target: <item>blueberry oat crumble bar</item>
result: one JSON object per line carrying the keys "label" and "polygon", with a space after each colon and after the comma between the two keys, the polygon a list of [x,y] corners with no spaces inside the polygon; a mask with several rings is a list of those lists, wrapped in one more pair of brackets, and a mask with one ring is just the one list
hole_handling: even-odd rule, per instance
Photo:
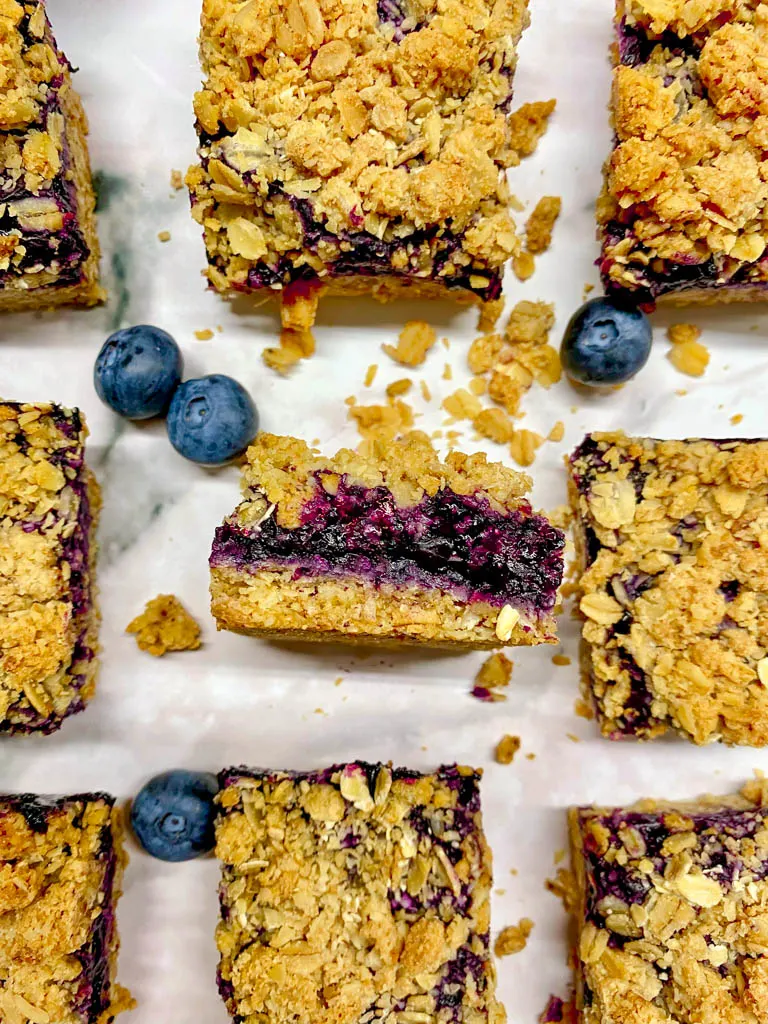
{"label": "blueberry oat crumble bar", "polygon": [[100,492],[84,461],[84,446],[87,430],[81,412],[49,404],[4,403],[0,405],[0,732],[51,732],[59,728],[66,717],[84,708],[95,686],[98,619],[94,593],[95,547],[93,536]]}
{"label": "blueberry oat crumble bar", "polygon": [[699,744],[713,741],[760,746],[768,744],[768,440],[659,440],[598,433],[588,436],[570,458],[570,492],[576,523],[576,543],[581,565],[580,608],[583,618],[583,662],[585,687],[592,700],[605,736],[650,739],[672,729]]}
{"label": "blueberry oat crumble bar", "polygon": [[122,849],[122,825],[112,796],[97,793],[50,799],[29,795],[0,796],[0,1020],[8,1024],[109,1024],[119,1012],[134,1005],[128,993],[115,983],[119,942],[115,914],[126,857]]}
{"label": "blueberry oat crumble bar", "polygon": [[572,856],[577,886],[576,1017],[583,1024],[614,1024],[619,1021],[651,1024],[757,1024],[768,1019],[768,950],[764,927],[768,916],[768,822],[765,783],[757,781],[746,786],[743,795],[676,804],[647,801],[625,809],[579,808],[570,813]]}
{"label": "blueberry oat crumble bar", "polygon": [[764,300],[768,283],[768,176],[764,159],[768,148],[768,4],[754,0],[617,0],[617,33],[613,93],[615,147],[606,165],[605,184],[597,209],[602,243],[601,270],[606,291],[626,294],[642,304],[665,298],[682,303]]}
{"label": "blueberry oat crumble bar", "polygon": [[395,442],[373,441],[370,456],[344,449],[328,460],[295,438],[261,434],[248,452],[241,504],[216,532],[211,559],[212,611],[220,627],[267,637],[352,642],[415,643],[447,647],[483,648],[554,641],[556,591],[562,579],[564,536],[541,515],[534,513],[525,497],[530,479],[480,455],[451,454],[441,463],[425,434],[414,432]]}
{"label": "blueberry oat crumble bar", "polygon": [[204,0],[200,52],[206,82],[195,98],[200,163],[187,174],[194,218],[204,227],[211,285],[223,294],[246,292],[282,298],[284,326],[301,330],[311,327],[319,295],[372,293],[383,299],[405,293],[425,297],[450,295],[466,302],[498,299],[504,265],[519,250],[504,171],[515,160],[508,120],[518,39],[527,23],[527,0],[230,0]]}
{"label": "blueberry oat crumble bar", "polygon": [[507,1017],[495,994],[495,974],[489,950],[491,855],[482,831],[478,773],[467,767],[446,766],[431,774],[357,762],[310,773],[264,772],[239,768],[221,773],[216,852],[222,864],[221,919],[216,935],[220,955],[219,988],[234,1022],[270,1020],[276,1024],[301,1019],[309,1024],[361,1024],[386,1020],[414,1024],[502,1024]]}
{"label": "blueberry oat crumble bar", "polygon": [[87,125],[81,102],[71,83],[71,67],[56,45],[43,3],[35,0],[0,0],[0,229],[0,310],[42,309],[68,304],[90,306],[104,299],[98,280],[99,249],[94,216],[95,202],[86,143]]}

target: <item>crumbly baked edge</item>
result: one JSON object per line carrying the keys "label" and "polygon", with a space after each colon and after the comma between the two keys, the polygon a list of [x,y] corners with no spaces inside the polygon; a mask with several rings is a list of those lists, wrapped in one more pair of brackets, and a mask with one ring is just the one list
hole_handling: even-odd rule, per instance
{"label": "crumbly baked edge", "polygon": [[66,69],[59,93],[61,110],[64,117],[66,142],[71,162],[69,172],[76,191],[78,223],[90,252],[81,269],[81,280],[75,284],[59,287],[54,284],[28,289],[16,287],[0,288],[0,312],[16,312],[28,310],[48,310],[64,306],[76,306],[91,307],[105,301],[106,293],[99,283],[100,248],[98,239],[95,212],[96,199],[93,187],[87,143],[88,125],[80,97],[72,85],[70,72]]}
{"label": "crumbly baked edge", "polygon": [[498,621],[504,610],[482,602],[464,602],[443,591],[411,587],[380,586],[352,578],[340,579],[318,576],[293,579],[292,569],[262,569],[244,572],[227,566],[211,568],[211,610],[219,628],[270,639],[333,642],[349,644],[418,645],[441,648],[488,649],[504,646],[525,646],[556,642],[554,616],[547,616],[538,621],[519,619],[508,636]]}

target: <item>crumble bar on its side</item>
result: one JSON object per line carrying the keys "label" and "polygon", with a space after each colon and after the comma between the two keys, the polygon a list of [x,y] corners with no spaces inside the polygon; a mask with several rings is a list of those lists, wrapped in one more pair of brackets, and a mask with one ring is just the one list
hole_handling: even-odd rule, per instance
{"label": "crumble bar on its side", "polygon": [[576,542],[582,573],[580,581],[585,691],[591,696],[605,736],[653,738],[672,728],[698,744],[713,741],[762,746],[768,742],[768,440],[659,440],[601,433],[589,435],[570,458],[570,494],[576,521]]}
{"label": "crumble bar on its side", "polygon": [[361,1024],[373,1020],[475,1024],[504,1024],[506,1015],[495,994],[495,973],[489,949],[491,854],[482,830],[478,771],[450,765],[430,774],[357,762],[310,773],[266,772],[237,768],[221,773],[216,852],[222,864],[221,919],[217,932],[220,992],[234,1021],[265,1019],[282,1024],[301,1018],[307,1024]]}
{"label": "crumble bar on its side", "polygon": [[554,642],[556,591],[562,579],[564,536],[528,504],[529,478],[479,455],[468,456],[454,452],[441,462],[426,435],[415,432],[393,442],[372,441],[370,455],[344,449],[326,460],[299,439],[261,434],[249,451],[243,482],[244,501],[216,532],[211,559],[212,611],[220,627],[270,638],[481,648]]}
{"label": "crumble bar on its side", "polygon": [[0,732],[51,732],[59,728],[66,717],[83,709],[95,690],[98,616],[95,600],[95,519],[99,505],[99,489],[84,460],[84,448],[87,431],[81,412],[49,404],[4,403],[0,405]]}
{"label": "crumble bar on its side", "polygon": [[768,948],[764,935],[768,914],[768,814],[764,781],[748,784],[742,796],[719,798],[707,797],[692,803],[664,803],[647,800],[629,808],[578,808],[570,812],[572,857],[579,897],[573,909],[577,931],[576,956],[576,1008],[580,1024],[615,1024],[618,1020],[646,1024],[753,1024],[768,1019]]}
{"label": "crumble bar on its side", "polygon": [[605,185],[597,207],[602,249],[600,264],[606,292],[626,293],[636,302],[651,303],[664,297],[678,303],[765,300],[768,283],[767,232],[768,188],[765,172],[768,120],[764,98],[768,79],[768,6],[758,0],[719,0],[707,3],[673,0],[660,4],[642,0],[617,0],[617,41],[614,50],[613,120],[616,134],[615,147],[605,167]]}
{"label": "crumble bar on its side", "polygon": [[451,296],[461,301],[493,301],[499,296],[504,263],[519,250],[504,171],[515,160],[508,118],[517,42],[528,21],[527,0],[314,0],[204,0],[200,46],[205,85],[195,97],[200,163],[187,173],[194,218],[203,226],[210,284],[225,296],[245,292],[283,298],[283,326],[311,328],[319,294],[437,297]]}
{"label": "crumble bar on its side", "polygon": [[122,822],[112,797],[101,793],[51,799],[30,795],[0,796],[0,1021],[10,1024],[109,1024],[118,1013],[134,1005],[128,993],[115,982],[119,941],[115,914],[126,857],[122,848]]}
{"label": "crumble bar on its side", "polygon": [[70,64],[58,49],[42,2],[35,0],[6,0],[0,8],[0,56],[4,73],[0,87],[0,311],[43,309],[67,304],[91,306],[103,300],[104,294],[98,283],[99,248],[94,213],[95,203],[86,140],[88,127],[80,99],[72,85]]}

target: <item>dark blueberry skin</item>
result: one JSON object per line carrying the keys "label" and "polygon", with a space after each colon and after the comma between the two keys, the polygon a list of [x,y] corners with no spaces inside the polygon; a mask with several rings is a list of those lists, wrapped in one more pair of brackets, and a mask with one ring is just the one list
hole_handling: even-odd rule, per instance
{"label": "dark blueberry skin", "polygon": [[561,361],[566,373],[578,383],[596,387],[622,384],[634,377],[648,360],[652,339],[651,326],[647,316],[640,310],[609,298],[596,297],[588,301],[573,315],[566,328],[561,347]]}
{"label": "dark blueberry skin", "polygon": [[107,339],[98,355],[94,370],[94,386],[101,400],[118,414],[132,420],[142,420],[164,415],[181,380],[183,365],[181,352],[175,340],[166,332],[154,326],[140,325],[115,332]]}
{"label": "dark blueberry skin", "polygon": [[194,462],[209,466],[222,465],[243,452],[254,438],[258,430],[258,415],[250,395],[238,382],[225,375],[214,374],[182,383],[173,396],[167,417],[168,435],[173,446],[184,457]]}
{"label": "dark blueberry skin", "polygon": [[190,860],[210,851],[214,845],[214,798],[218,791],[217,779],[213,774],[180,769],[166,772],[152,778],[139,792],[132,802],[130,817],[131,826],[138,841],[147,853],[161,860],[175,862]]}

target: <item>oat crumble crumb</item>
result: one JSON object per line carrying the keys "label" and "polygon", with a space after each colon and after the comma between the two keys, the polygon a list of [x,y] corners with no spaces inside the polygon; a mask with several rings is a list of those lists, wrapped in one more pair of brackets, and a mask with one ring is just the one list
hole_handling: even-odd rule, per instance
{"label": "oat crumble crumb", "polygon": [[554,665],[559,667],[563,667],[571,665],[571,658],[566,655],[562,654],[554,654],[551,660]]}
{"label": "oat crumble crumb", "polygon": [[209,329],[201,329],[193,331],[197,340],[202,341],[206,341],[211,340],[214,336],[214,332]]}
{"label": "oat crumble crumb", "polygon": [[172,169],[170,173],[170,186],[176,191],[180,191],[184,186],[184,181],[182,172],[177,169]]}
{"label": "oat crumble crumb", "polygon": [[524,428],[515,432],[510,444],[510,455],[515,462],[522,467],[528,467],[534,463],[536,450],[544,443],[544,437],[536,432]]}
{"label": "oat crumble crumb", "polygon": [[581,741],[580,737],[572,733],[566,733],[566,738],[570,740],[571,742],[576,743],[580,743]]}
{"label": "oat crumble crumb", "polygon": [[525,755],[526,759],[526,760],[531,761],[535,760],[537,755],[535,753],[531,752]]}
{"label": "oat crumble crumb", "polygon": [[342,676],[338,676],[334,681],[334,686],[338,687],[339,686],[343,683],[343,678]]}
{"label": "oat crumble crumb", "polygon": [[488,387],[488,381],[483,377],[477,376],[470,379],[468,386],[469,390],[474,394],[478,396],[487,393]]}
{"label": "oat crumble crumb", "polygon": [[743,414],[735,414],[730,417],[730,423],[733,425],[737,425],[741,423],[744,418]]}
{"label": "oat crumble crumb", "polygon": [[437,339],[435,330],[427,323],[423,321],[408,321],[400,333],[397,345],[383,344],[382,348],[394,361],[406,366],[415,367],[423,364],[429,351]]}
{"label": "oat crumble crumb", "polygon": [[420,389],[422,397],[425,402],[431,401],[432,395],[428,385],[426,381],[422,379],[420,382]]}
{"label": "oat crumble crumb", "polygon": [[451,364],[445,362],[443,372],[442,379],[448,381],[452,381],[453,377],[453,372]]}
{"label": "oat crumble crumb", "polygon": [[701,337],[701,329],[692,324],[686,323],[676,323],[670,325],[667,330],[667,336],[669,341],[673,344],[696,341]]}
{"label": "oat crumble crumb", "polygon": [[534,153],[540,139],[547,130],[549,120],[556,107],[556,99],[522,104],[510,117],[510,145],[519,157],[527,157]]}
{"label": "oat crumble crumb", "polygon": [[503,312],[505,302],[503,297],[498,299],[483,303],[480,307],[477,325],[477,330],[482,333],[492,332]]}
{"label": "oat crumble crumb", "polygon": [[677,370],[687,375],[695,377],[703,376],[710,360],[710,354],[707,348],[696,340],[690,339],[675,343],[667,353],[667,357]]}
{"label": "oat crumble crumb", "polygon": [[539,201],[532,212],[526,224],[526,247],[528,252],[534,255],[540,255],[547,251],[551,245],[553,229],[561,212],[562,204],[560,197],[552,196],[544,196]]}
{"label": "oat crumble crumb", "polygon": [[563,421],[557,421],[547,436],[547,440],[557,443],[563,440],[565,432],[565,427]]}
{"label": "oat crumble crumb", "polygon": [[531,278],[535,270],[535,260],[533,255],[529,252],[523,251],[514,256],[512,260],[512,268],[519,281],[524,282]]}
{"label": "oat crumble crumb", "polygon": [[378,364],[370,364],[367,369],[366,374],[364,380],[364,385],[366,388],[371,386],[375,379],[378,369]]}
{"label": "oat crumble crumb", "polygon": [[200,633],[200,626],[174,595],[161,595],[147,602],[144,612],[132,620],[126,628],[126,632],[135,634],[139,648],[158,658],[170,651],[196,650],[201,646]]}
{"label": "oat crumble crumb", "polygon": [[503,410],[497,407],[493,407],[481,411],[473,420],[473,426],[479,434],[497,443],[502,444],[510,442],[515,432],[512,421]]}
{"label": "oat crumble crumb", "polygon": [[386,394],[389,399],[394,399],[403,396],[409,392],[413,385],[413,381],[408,378],[402,378],[390,383],[386,389]]}
{"label": "oat crumble crumb", "polygon": [[475,678],[475,685],[482,688],[493,689],[507,687],[511,679],[513,668],[513,662],[504,654],[499,651],[489,656],[482,664]]}
{"label": "oat crumble crumb", "polygon": [[460,388],[443,399],[442,408],[451,416],[457,419],[465,419],[474,420],[482,411],[482,406],[478,398],[466,388]]}
{"label": "oat crumble crumb", "polygon": [[494,945],[494,953],[499,958],[516,954],[524,950],[535,923],[530,918],[522,918],[517,925],[505,927],[498,935]]}
{"label": "oat crumble crumb", "polygon": [[158,240],[162,243],[166,243],[170,241],[172,236],[170,231],[166,230],[161,230],[157,235]]}
{"label": "oat crumble crumb", "polygon": [[499,764],[506,765],[511,764],[521,745],[521,741],[519,737],[508,734],[505,734],[498,743],[495,749],[495,759]]}

